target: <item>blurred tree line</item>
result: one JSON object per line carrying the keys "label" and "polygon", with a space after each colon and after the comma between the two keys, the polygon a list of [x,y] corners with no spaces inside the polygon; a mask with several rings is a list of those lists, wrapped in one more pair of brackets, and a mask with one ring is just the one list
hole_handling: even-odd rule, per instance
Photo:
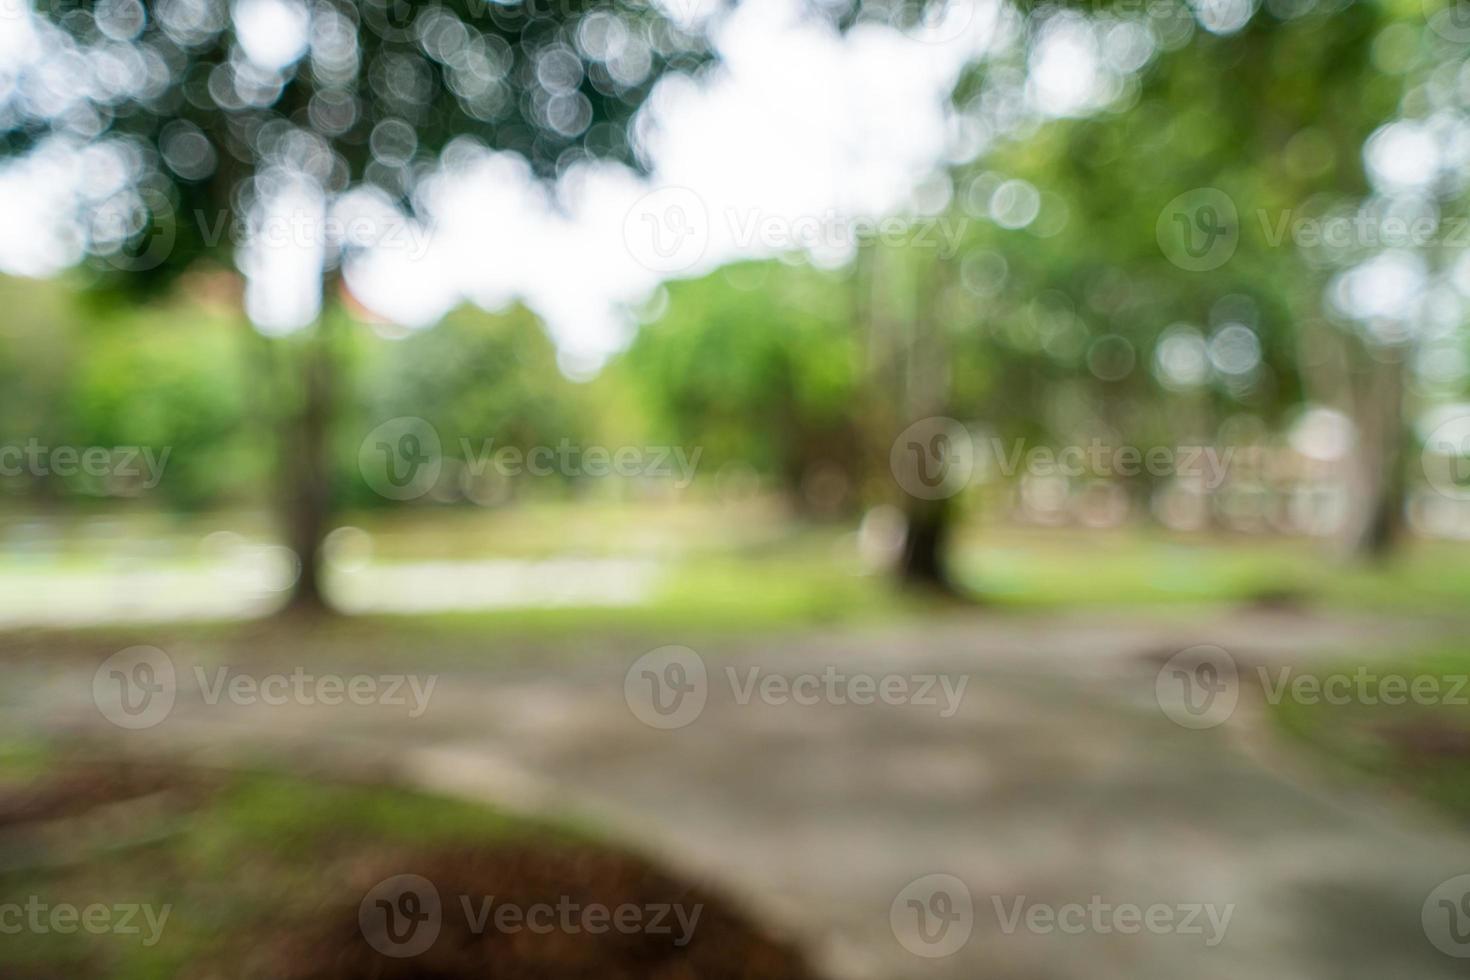
{"label": "blurred tree line", "polygon": [[[1462,111],[1470,101],[1466,49],[1412,10],[1385,3],[1273,0],[1227,29],[1217,22],[1239,4],[1027,5],[1019,44],[967,71],[952,97],[960,123],[984,133],[985,153],[949,167],[940,203],[910,215],[915,228],[943,217],[965,230],[952,250],[918,234],[903,244],[863,240],[849,265],[829,270],[795,256],[736,265],[660,288],[631,347],[589,384],[564,379],[551,344],[531,311],[460,309],[434,328],[401,336],[356,320],[330,264],[321,322],[295,337],[263,339],[241,320],[234,296],[211,306],[197,260],[227,261],[187,242],[155,276],[119,275],[132,305],[79,307],[52,288],[3,284],[15,303],[0,346],[4,439],[43,434],[56,444],[167,444],[175,451],[160,501],[192,509],[266,497],[282,504],[291,545],[304,557],[303,602],[316,603],[314,554],[336,508],[388,504],[365,484],[356,462],[361,436],[386,417],[421,415],[438,430],[450,463],[470,444],[682,445],[701,449],[701,474],[748,469],[808,517],[850,518],[881,502],[903,510],[907,532],[898,570],[909,583],[950,590],[947,553],[957,520],[977,503],[975,492],[922,500],[895,487],[890,462],[895,436],[919,418],[952,416],[1001,441],[1083,445],[1096,438],[1134,446],[1276,442],[1303,405],[1329,406],[1353,422],[1356,439],[1343,546],[1360,555],[1388,554],[1402,518],[1414,412],[1426,399],[1415,383],[1416,333],[1354,318],[1331,302],[1335,282],[1374,252],[1363,242],[1332,252],[1297,248],[1269,232],[1278,216],[1355,209],[1377,200],[1363,148],[1390,120]],[[360,61],[409,69],[439,112],[415,111],[391,83],[352,89],[365,123],[322,138],[343,161],[342,181],[373,184],[407,201],[415,166],[389,167],[362,142],[370,121],[409,118],[418,130],[417,163],[463,132],[526,154],[547,179],[589,152],[637,163],[626,141],[593,147],[560,129],[536,99],[545,78],[528,69],[505,76],[525,97],[489,121],[457,84],[452,60],[430,65],[420,35],[357,29]],[[206,181],[174,180],[183,205],[234,207],[236,186],[279,162],[283,144],[251,143],[250,112],[301,122],[342,87],[315,62],[287,78],[270,109],[190,103],[193,123],[235,148],[232,165]],[[575,81],[596,119],[621,132],[661,71],[698,71],[710,53],[645,7],[618,11],[649,24],[658,55],[635,84],[621,84],[583,50]],[[1041,48],[1058,30],[1085,31],[1111,58],[1103,99],[1046,113],[1025,109]],[[1171,200],[1210,187],[1234,203],[1230,260],[1205,269],[1163,247]],[[572,5],[557,15],[480,26],[552,74],[572,66],[535,60],[578,50],[572,34],[596,5]],[[428,500],[499,504],[526,489],[452,464]],[[1161,477],[1139,474],[1121,487],[1139,514],[1150,515]],[[174,110],[149,104],[123,121],[150,139]],[[1464,178],[1434,188],[1441,218],[1464,213]],[[1185,234],[1226,216],[1197,208],[1179,213]],[[1441,270],[1456,258],[1445,242],[1426,249],[1426,263]],[[178,57],[205,65],[225,55],[194,43]]]}
{"label": "blurred tree line", "polygon": [[[92,506],[133,500],[140,507],[186,511],[262,506],[274,494],[274,446],[259,420],[270,411],[247,354],[260,340],[237,313],[239,283],[231,274],[196,278],[164,302],[122,306],[101,304],[61,283],[0,278],[0,301],[8,312],[0,338],[0,446],[145,447],[168,454],[166,478],[145,492],[129,480],[102,481],[23,471],[0,479],[12,500],[43,506]],[[619,423],[594,388],[572,383],[557,369],[555,349],[538,318],[522,306],[492,314],[469,306],[453,312],[432,329],[412,332],[356,319],[343,331],[337,354],[354,384],[337,392],[333,443],[328,453],[334,509],[391,505],[363,479],[357,452],[364,436],[383,420],[413,414],[433,424],[451,459],[467,444],[477,453],[486,442],[524,448],[569,439],[581,445],[632,423],[627,413]],[[440,502],[477,501],[477,493],[452,469],[429,499]],[[509,484],[497,491],[508,503],[519,489]],[[499,502],[499,497],[479,495],[479,503]]]}

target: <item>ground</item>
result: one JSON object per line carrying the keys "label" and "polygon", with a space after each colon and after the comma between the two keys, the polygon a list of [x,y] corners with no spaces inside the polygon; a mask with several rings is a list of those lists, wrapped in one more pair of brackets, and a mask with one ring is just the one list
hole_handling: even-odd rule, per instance
{"label": "ground", "polygon": [[[170,654],[182,681],[174,709],[154,727],[127,732],[104,719],[93,700],[94,671],[121,641],[111,634],[20,634],[10,638],[3,714],[8,734],[89,734],[134,752],[381,774],[415,787],[588,826],[730,891],[778,936],[792,938],[830,977],[1161,978],[1460,976],[1464,964],[1436,949],[1420,917],[1435,886],[1470,869],[1470,833],[1459,815],[1325,761],[1291,732],[1322,730],[1264,702],[1256,667],[1318,670],[1329,664],[1394,661],[1387,651],[1455,644],[1465,619],[1360,611],[1191,606],[1086,612],[956,611],[849,626],[727,630],[595,631],[544,643],[408,619],[323,627],[310,641],[309,672],[345,675],[409,671],[436,684],[421,714],[404,705],[209,704],[192,668],[212,684],[221,666],[257,678],[301,665],[301,647],[283,644],[277,628],[152,630],[150,641]],[[1193,731],[1170,720],[1158,697],[1160,669],[1174,653],[1202,643],[1228,650],[1243,678],[1235,711],[1218,726]],[[755,678],[818,675],[967,679],[952,713],[936,688],[938,704],[797,703],[778,694],[741,699],[753,668]],[[708,673],[708,703],[682,727],[659,729],[641,721],[635,660],[666,643],[694,649]],[[1179,921],[1198,905],[1197,926],[1160,936],[1092,925],[1077,934],[1025,924],[1035,907],[1167,906]],[[974,916],[930,944],[916,934],[918,908],[944,913],[968,894]]]}

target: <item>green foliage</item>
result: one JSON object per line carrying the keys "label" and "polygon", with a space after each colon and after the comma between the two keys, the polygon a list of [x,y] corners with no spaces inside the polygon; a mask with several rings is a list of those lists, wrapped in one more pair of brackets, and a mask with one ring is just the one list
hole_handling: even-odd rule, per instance
{"label": "green foliage", "polygon": [[147,306],[102,317],[60,286],[0,279],[0,295],[10,311],[0,345],[0,445],[15,447],[131,449],[145,447],[165,462],[164,477],[155,488],[143,488],[135,478],[25,472],[5,480],[6,490],[53,501],[73,494],[90,501],[138,495],[152,505],[188,509],[254,498],[261,467],[251,460],[242,422],[245,387],[235,363],[244,325],[233,317],[209,313],[197,306]]}
{"label": "green foliage", "polygon": [[[132,142],[145,171],[135,176],[144,223],[120,256],[111,252],[93,264],[99,286],[135,296],[156,292],[207,254],[225,259],[235,243],[225,219],[244,220],[250,204],[269,190],[255,181],[280,168],[306,173],[332,193],[365,183],[406,204],[416,176],[455,138],[523,155],[537,175],[552,176],[578,160],[598,158],[637,163],[626,127],[659,76],[668,71],[695,71],[709,58],[701,38],[678,29],[651,4],[602,0],[509,4],[455,0],[419,5],[383,0],[327,0],[311,5],[313,45],[300,59],[279,68],[253,66],[242,56],[228,0],[196,0],[152,7],[140,34],[118,41],[111,14],[93,0],[44,0],[37,6],[82,52],[119,45],[166,81],[136,88],[97,108],[106,135]],[[70,134],[76,118],[25,110],[0,121],[0,156],[24,154],[49,135]],[[620,30],[634,39],[636,57],[615,69],[579,31],[594,16],[591,38]],[[184,154],[179,139],[193,140]]]}
{"label": "green foliage", "polygon": [[[1283,20],[1262,10],[1236,35],[1216,36],[1197,29],[1184,49],[1160,52],[1113,108],[1086,117],[1046,120],[956,174],[956,212],[975,216],[958,260],[958,298],[950,304],[955,414],[979,416],[1008,436],[1082,443],[1099,428],[1141,444],[1217,437],[1221,422],[1236,415],[1276,428],[1303,400],[1303,331],[1324,318],[1323,295],[1331,270],[1269,234],[1271,219],[1337,204],[1355,205],[1368,191],[1361,163],[1361,145],[1395,110],[1403,83],[1375,65],[1374,44],[1395,21],[1385,7],[1366,2]],[[1239,242],[1229,262],[1205,272],[1173,265],[1161,249],[1155,226],[1175,196],[1199,187],[1219,188],[1238,208]],[[1204,335],[1238,317],[1260,340],[1261,364],[1248,380],[1213,377],[1195,386],[1166,386],[1153,361],[1165,332],[1181,323]],[[989,195],[1000,182],[1017,177],[1041,193],[1041,216],[1025,230],[1005,230],[985,216]],[[963,81],[957,96],[965,101],[1002,91],[1014,78],[988,64]],[[1095,362],[1114,350],[1131,356],[1132,368],[1113,373]]]}
{"label": "green foliage", "polygon": [[238,364],[238,348],[245,340],[246,325],[231,317],[207,316],[195,309],[176,307],[145,307],[102,323],[84,324],[85,355],[73,373],[71,389],[63,402],[68,406],[69,430],[76,444],[87,446],[144,446],[169,449],[166,476],[160,486],[171,505],[187,508],[253,497],[252,484],[263,476],[261,464],[250,459],[244,424],[245,385]]}
{"label": "green foliage", "polygon": [[858,429],[861,420],[862,344],[854,319],[854,300],[846,276],[801,265],[767,262],[736,265],[698,280],[669,283],[663,307],[612,371],[640,395],[659,438],[704,448],[703,465],[712,469],[738,461],[795,488],[808,465],[826,460],[849,468],[861,450]]}
{"label": "green foliage", "polygon": [[[377,424],[398,416],[422,417],[435,427],[450,465],[486,463],[494,452],[504,447],[556,446],[562,440],[585,446],[591,430],[592,411],[579,387],[565,378],[557,367],[555,349],[538,317],[518,304],[501,313],[488,313],[472,306],[460,307],[431,329],[415,332],[401,339],[382,339],[360,329],[356,347],[360,361],[358,397],[348,424],[343,425],[340,457],[349,472],[352,500],[358,504],[385,503],[364,484],[357,468],[357,442]],[[475,491],[482,503],[503,495],[511,489],[490,482]],[[482,479],[493,482],[494,473],[487,471]]]}

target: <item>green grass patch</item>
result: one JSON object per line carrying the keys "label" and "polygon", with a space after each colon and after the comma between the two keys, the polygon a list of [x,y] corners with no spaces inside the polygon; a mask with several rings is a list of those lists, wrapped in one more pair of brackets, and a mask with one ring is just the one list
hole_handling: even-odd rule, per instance
{"label": "green grass patch", "polygon": [[[481,844],[526,838],[586,840],[585,830],[527,820],[470,803],[409,791],[256,771],[179,770],[185,787],[193,771],[205,787],[199,797],[160,821],[158,834],[146,826],[128,827],[138,842],[68,841],[54,854],[15,858],[0,873],[0,892],[10,904],[44,903],[45,908],[135,905],[155,910],[153,926],[142,912],[134,917],[137,934],[62,932],[48,926],[4,937],[6,968],[48,976],[105,976],[128,980],[198,974],[201,964],[213,964],[217,975],[228,975],[232,956],[297,928],[341,900],[352,869],[364,861],[441,846]],[[0,747],[0,786],[28,782],[44,773],[38,764],[47,750],[15,743]]]}
{"label": "green grass patch", "polygon": [[[1459,820],[1470,823],[1470,705],[1470,650],[1458,647],[1403,659],[1339,664],[1295,673],[1292,678],[1307,677],[1306,697],[1289,687],[1279,699],[1267,698],[1273,720],[1282,732],[1344,769],[1382,782],[1425,800]],[[1314,681],[1324,685],[1317,694]]]}

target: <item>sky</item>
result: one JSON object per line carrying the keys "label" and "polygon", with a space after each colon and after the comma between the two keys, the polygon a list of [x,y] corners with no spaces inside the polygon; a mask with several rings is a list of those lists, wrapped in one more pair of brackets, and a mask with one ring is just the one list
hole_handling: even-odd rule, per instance
{"label": "sky", "polygon": [[579,169],[551,193],[534,186],[524,165],[514,158],[490,154],[437,181],[425,194],[435,231],[426,261],[409,248],[380,250],[348,273],[352,289],[364,302],[400,323],[430,323],[459,293],[491,309],[518,296],[546,320],[569,374],[585,372],[625,343],[632,327],[631,314],[665,278],[702,274],[732,260],[780,254],[792,244],[811,243],[816,259],[832,263],[850,257],[848,222],[947,204],[947,194],[935,201],[933,181],[954,141],[948,98],[960,71],[995,38],[997,7],[981,0],[951,7],[951,20],[908,34],[887,26],[863,26],[843,35],[799,15],[796,0],[744,0],[728,19],[709,27],[723,66],[702,85],[683,76],[660,84],[646,106],[645,145],[654,167],[646,180],[616,165]]}
{"label": "sky", "polygon": [[[722,66],[698,82],[680,75],[658,83],[637,129],[652,168],[646,178],[613,164],[577,168],[553,188],[537,183],[519,158],[482,149],[446,155],[436,173],[421,188],[412,220],[367,191],[327,203],[308,181],[278,180],[274,198],[251,214],[252,240],[235,258],[247,280],[246,312],[264,333],[299,330],[319,313],[324,230],[372,226],[373,247],[356,250],[345,275],[355,297],[386,320],[411,328],[423,328],[466,299],[493,310],[519,299],[544,318],[569,376],[587,376],[631,338],[635,310],[668,278],[699,275],[730,261],[804,250],[816,261],[834,265],[850,258],[854,222],[938,210],[949,202],[945,162],[976,151],[973,136],[960,131],[948,98],[962,68],[1005,40],[1008,25],[996,0],[954,0],[926,21],[903,30],[882,24],[861,25],[844,34],[801,14],[798,0],[747,0],[713,17],[700,0],[664,0],[671,15],[710,33]],[[106,211],[129,169],[115,147],[52,139],[34,156],[0,169],[0,271],[29,276],[51,275],[80,260],[97,225],[109,219],[125,230],[128,218]],[[25,0],[0,0],[0,98],[20,65],[47,71],[61,112],[86,105],[74,57],[50,49]],[[264,70],[289,65],[306,52],[308,20],[295,0],[238,0],[233,15],[240,49]],[[113,19],[125,35],[129,0],[112,0]],[[147,77],[147,71],[103,65],[126,80]],[[80,211],[95,224],[88,230],[60,218]]]}
{"label": "sky", "polygon": [[[803,12],[805,0],[659,0],[673,19],[706,32],[719,55],[719,67],[698,77],[670,74],[657,82],[633,129],[651,173],[643,177],[615,164],[579,165],[552,187],[533,179],[524,160],[474,144],[453,142],[414,193],[414,214],[404,215],[380,192],[360,188],[328,200],[311,174],[267,166],[235,260],[246,279],[245,311],[262,333],[287,333],[308,326],[320,313],[322,269],[336,241],[352,241],[344,277],[355,298],[377,315],[386,334],[428,327],[466,300],[492,311],[522,301],[544,320],[568,377],[589,377],[633,336],[639,314],[666,279],[702,275],[728,262],[802,252],[814,263],[836,266],[852,258],[856,229],[887,219],[953,214],[948,166],[976,158],[995,139],[1048,116],[1081,116],[1125,105],[1138,74],[1162,47],[1178,47],[1197,29],[1231,34],[1255,13],[1253,0],[1199,0],[1130,17],[1057,11],[1033,24],[1022,55],[1020,18],[1004,0],[948,0],[917,25],[863,22],[842,33]],[[143,24],[140,0],[101,0],[96,9],[104,40],[82,50],[32,14],[28,0],[0,0],[0,128],[18,103],[68,125],[29,156],[0,165],[0,272],[46,277],[82,260],[88,248],[125,269],[130,257],[115,248],[144,227],[130,177],[141,169],[125,142],[107,139],[97,106],[168,83],[168,70],[133,43]],[[231,61],[235,90],[249,77],[268,80],[308,56],[315,72],[331,68],[333,45],[355,48],[353,28],[334,13],[309,14],[302,0],[235,0],[230,8],[239,61]],[[1393,120],[1368,141],[1363,157],[1380,202],[1401,210],[1431,207],[1428,189],[1442,172],[1470,167],[1470,140],[1458,118],[1442,112],[1425,120]],[[1389,250],[1340,275],[1327,297],[1344,314],[1388,330],[1406,330],[1427,293],[1421,257]],[[951,103],[956,82],[966,67],[996,52],[1018,55],[1010,87],[995,82],[979,107]],[[192,124],[178,123],[160,139],[163,160],[177,173],[211,172],[215,150]],[[1010,229],[1036,217],[1037,189],[1009,180],[990,196],[988,218]],[[193,24],[212,9],[193,0],[169,0],[151,8],[170,30],[216,30],[225,24]],[[407,123],[388,121],[373,130],[374,155],[413,154],[415,136]],[[315,133],[296,130],[310,161]]]}

